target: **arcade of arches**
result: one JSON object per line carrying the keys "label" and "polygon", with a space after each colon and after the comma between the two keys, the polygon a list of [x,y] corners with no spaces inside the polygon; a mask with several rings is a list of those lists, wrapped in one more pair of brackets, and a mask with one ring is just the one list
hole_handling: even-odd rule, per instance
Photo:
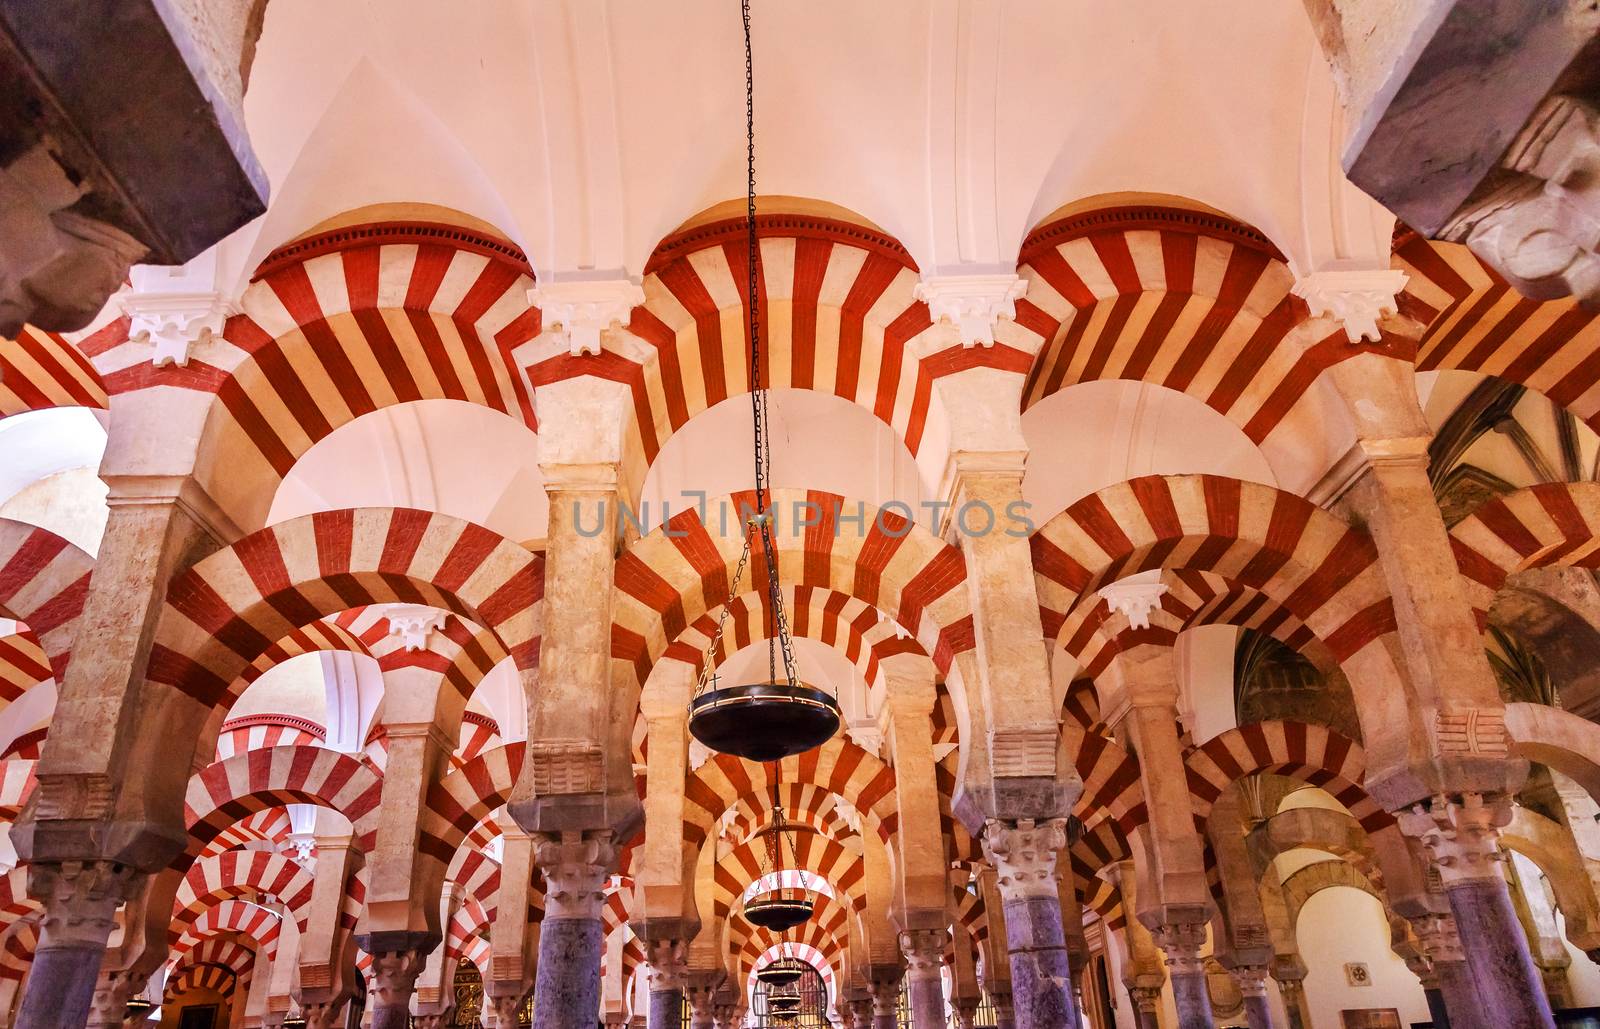
{"label": "arcade of arches", "polygon": [[[1366,1026],[1547,1027],[1600,996],[1600,320],[1571,296],[1525,296],[1474,250],[1411,230],[1340,171],[1350,93],[1299,3],[757,2],[759,275],[746,276],[738,3],[557,0],[459,5],[273,0],[262,9],[241,111],[272,196],[264,213],[181,268],[141,266],[82,331],[20,330],[0,354],[0,1026],[533,1026],[1296,1029]],[[762,766],[705,750],[687,732],[688,707],[708,647],[724,684],[763,681],[774,617],[764,570],[735,579],[750,472],[748,302],[758,290],[771,412],[779,582],[800,679],[839,698],[844,728],[817,750]],[[782,886],[809,891],[813,917],[784,935],[749,922],[743,902]],[[754,972],[783,957],[806,963],[800,1016],[781,1020]],[[774,874],[764,841],[777,808],[794,824],[792,868]]]}

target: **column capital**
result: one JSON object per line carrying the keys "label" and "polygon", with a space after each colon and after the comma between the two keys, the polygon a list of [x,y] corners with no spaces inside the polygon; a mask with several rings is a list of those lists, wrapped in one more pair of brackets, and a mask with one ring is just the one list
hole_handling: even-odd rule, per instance
{"label": "column capital", "polygon": [[1464,962],[1466,958],[1453,916],[1447,913],[1435,913],[1408,919],[1417,936],[1423,956],[1434,970],[1441,963],[1453,963]]}
{"label": "column capital", "polygon": [[958,1029],[974,1029],[977,1011],[979,1004],[978,999],[962,998],[954,1001],[952,1005],[957,1021]]}
{"label": "column capital", "polygon": [[1263,965],[1237,965],[1227,971],[1244,998],[1265,997],[1267,993],[1266,981],[1267,977],[1267,968]]}
{"label": "column capital", "polygon": [[1203,920],[1163,922],[1153,930],[1152,936],[1165,954],[1170,975],[1205,974],[1204,962],[1199,953],[1206,940],[1207,922]]}
{"label": "column capital", "polygon": [[625,273],[602,277],[559,279],[539,284],[528,290],[527,301],[539,309],[546,325],[553,331],[564,335],[569,354],[574,357],[602,352],[602,333],[616,327],[625,326],[630,321],[632,309],[646,302],[641,284]]}
{"label": "column capital", "polygon": [[662,938],[643,941],[646,958],[652,972],[650,983],[652,989],[678,989],[685,985],[690,941],[685,938]]}
{"label": "column capital", "polygon": [[399,1007],[408,1005],[415,988],[416,979],[425,967],[428,955],[436,942],[424,948],[372,951],[373,989],[378,1005],[386,1007]]}
{"label": "column capital", "polygon": [[1400,814],[1398,819],[1403,832],[1419,840],[1427,851],[1446,888],[1469,883],[1501,878],[1499,867],[1505,856],[1498,843],[1500,828],[1511,820],[1510,796],[1469,792],[1454,795],[1437,795],[1427,802],[1414,805],[1411,810]]}
{"label": "column capital", "polygon": [[897,1012],[900,995],[900,986],[904,971],[897,966],[887,966],[873,969],[867,980],[867,989],[870,995],[873,1013],[877,1016],[892,1015]]}
{"label": "column capital", "polygon": [[927,303],[932,321],[953,324],[963,347],[992,347],[995,343],[995,330],[1000,319],[1012,320],[1016,317],[1015,302],[1027,292],[1029,283],[1011,271],[985,271],[925,274],[912,290],[914,298]]}
{"label": "column capital", "polygon": [[573,830],[557,833],[534,833],[535,862],[546,878],[546,919],[598,918],[604,898],[604,885],[610,869],[616,864],[617,850],[609,830],[583,832]]}
{"label": "column capital", "polygon": [[1170,589],[1162,580],[1162,573],[1159,568],[1148,571],[1137,573],[1103,587],[1097,592],[1113,613],[1124,617],[1132,629],[1146,629],[1150,627],[1150,616],[1161,605],[1161,599]]}
{"label": "column capital", "polygon": [[137,265],[129,270],[130,288],[116,299],[123,313],[129,317],[129,342],[152,345],[151,364],[156,367],[175,365],[186,366],[194,352],[227,342],[222,339],[226,320],[241,311],[237,302],[219,289],[215,251],[210,251],[183,267]]}
{"label": "column capital", "polygon": [[907,958],[911,978],[915,980],[938,978],[941,972],[945,950],[950,941],[950,932],[943,928],[903,930],[897,936],[902,954]]}
{"label": "column capital", "polygon": [[1155,1014],[1157,1010],[1162,991],[1162,986],[1131,985],[1127,987],[1131,999],[1137,1010],[1143,1013]]}
{"label": "column capital", "polygon": [[1056,867],[1057,852],[1066,846],[1066,821],[1063,817],[1038,821],[1026,819],[1011,823],[992,820],[986,823],[982,842],[985,854],[996,869],[998,886],[1003,900],[1008,901],[1038,897],[1057,898]]}
{"label": "column capital", "polygon": [[1380,318],[1398,314],[1397,298],[1407,282],[1407,275],[1398,269],[1376,268],[1330,268],[1313,272],[1298,279],[1292,288],[1293,294],[1305,300],[1313,317],[1327,317],[1342,324],[1350,343],[1381,342]]}
{"label": "column capital", "polygon": [[384,613],[389,628],[388,635],[397,638],[406,652],[426,650],[432,632],[442,629],[449,613],[441,609],[420,605],[401,604],[387,608]]}
{"label": "column capital", "polygon": [[115,922],[116,909],[133,894],[137,874],[132,867],[108,861],[30,863],[28,871],[28,891],[44,907],[39,948],[82,946],[104,947]]}

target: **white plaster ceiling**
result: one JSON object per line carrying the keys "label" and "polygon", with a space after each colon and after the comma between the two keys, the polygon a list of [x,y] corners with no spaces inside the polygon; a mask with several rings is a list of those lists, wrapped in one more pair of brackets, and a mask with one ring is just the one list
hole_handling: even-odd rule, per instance
{"label": "white plaster ceiling", "polygon": [[[960,265],[1012,265],[1026,231],[1057,208],[1093,195],[1124,191],[1165,192],[1206,203],[1256,225],[1299,261],[1353,256],[1387,243],[1388,220],[1333,170],[1339,129],[1329,74],[1300,4],[1234,0],[1175,5],[1165,0],[876,0],[757,1],[754,8],[761,191],[822,199],[856,211],[901,239],[924,270]],[[737,4],[727,0],[529,0],[447,5],[421,0],[271,0],[246,96],[247,128],[274,190],[270,211],[228,244],[230,266],[241,276],[270,248],[351,207],[388,202],[435,203],[489,222],[524,246],[541,275],[587,269],[640,271],[654,245],[687,217],[743,192],[743,64]]]}

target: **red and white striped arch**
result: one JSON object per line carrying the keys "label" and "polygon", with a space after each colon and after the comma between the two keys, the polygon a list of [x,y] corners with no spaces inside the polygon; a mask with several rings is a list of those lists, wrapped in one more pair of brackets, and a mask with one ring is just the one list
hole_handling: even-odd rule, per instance
{"label": "red and white striped arch", "polygon": [[[184,961],[164,987],[162,1003],[166,1006],[178,1004],[185,995],[198,992],[214,993],[226,998],[232,998],[244,983],[246,977],[227,966],[206,962],[190,962]],[[252,953],[251,965],[253,969],[253,953],[246,948],[239,947],[247,953]]]}
{"label": "red and white striped arch", "polygon": [[543,581],[542,558],[480,526],[442,514],[404,509],[373,508],[316,513],[265,528],[206,558],[172,581],[152,649],[148,678],[216,706],[237,696],[244,670],[289,633],[339,611],[380,603],[421,604],[453,611],[491,630],[522,668],[536,664]]}
{"label": "red and white striped arch", "polygon": [[[843,842],[813,833],[799,832],[791,835],[785,845],[786,863],[792,857],[794,868],[810,873],[825,881],[836,897],[844,898],[838,903],[864,911],[867,905],[865,860],[858,851],[847,848]],[[719,921],[742,910],[739,899],[749,886],[773,872],[767,841],[763,840],[748,840],[735,846],[717,860],[713,873],[712,906],[713,916]],[[819,890],[811,895],[818,901],[831,900],[824,891]],[[794,848],[792,856],[787,853],[790,842]]]}
{"label": "red and white striped arch", "polygon": [[886,844],[891,843],[898,824],[898,803],[893,769],[849,740],[837,736],[816,749],[771,764],[756,764],[725,754],[714,755],[688,777],[685,784],[684,831],[685,840],[698,848],[714,835],[719,818],[743,799],[770,792],[775,782],[811,784],[838,795],[862,813],[868,827],[875,829]]}
{"label": "red and white striped arch", "polygon": [[47,659],[53,676],[60,682],[65,673],[94,565],[93,558],[61,537],[42,528],[8,519],[0,519],[0,616],[24,623]]}
{"label": "red and white striped arch", "polygon": [[187,871],[177,891],[169,936],[174,940],[208,908],[226,900],[270,898],[283,904],[295,921],[300,932],[305,933],[314,881],[312,874],[284,855],[261,851],[232,850],[198,860]]}
{"label": "red and white striped arch", "polygon": [[526,302],[533,276],[523,255],[507,243],[467,229],[430,223],[394,222],[337,229],[298,240],[269,255],[241,299],[242,313],[229,319],[210,363],[192,358],[186,368],[151,368],[148,349],[129,342],[109,349],[95,360],[113,394],[159,385],[201,390],[219,397],[206,431],[220,467],[239,483],[218,481],[224,507],[240,504],[259,520],[277,483],[312,445],[355,418],[382,408],[423,399],[454,399],[497,410],[533,428],[535,421],[529,392],[511,352],[540,332],[539,313]]}
{"label": "red and white striped arch", "polygon": [[1151,383],[1193,396],[1236,423],[1254,443],[1265,441],[1324,370],[1351,352],[1342,333],[1298,347],[1290,338],[1308,317],[1305,305],[1290,293],[1295,278],[1275,248],[1260,233],[1213,214],[1153,206],[1108,209],[1070,216],[1038,228],[1023,243],[1018,273],[1030,282],[1027,296],[1017,302],[1016,325],[1043,340],[1025,386],[1026,408],[1073,384],[1115,378]]}
{"label": "red and white striped arch", "polygon": [[202,859],[258,841],[271,844],[275,847],[284,845],[293,827],[286,807],[278,806],[260,810],[229,826],[211,840],[200,853]]}
{"label": "red and white striped arch", "polygon": [[816,895],[813,915],[803,926],[787,934],[777,933],[752,925],[740,913],[729,916],[728,939],[742,967],[753,968],[769,950],[780,945],[786,938],[793,944],[801,944],[819,949],[831,962],[836,961],[848,950],[850,910],[836,899],[825,895]]}
{"label": "red and white striped arch", "polygon": [[448,866],[469,833],[506,802],[521,770],[526,749],[525,742],[517,742],[490,750],[467,762],[430,786],[427,793],[418,846],[421,851]]}
{"label": "red and white striped arch", "polygon": [[[85,352],[62,335],[26,326],[12,339],[0,338],[0,418],[22,413],[59,407],[83,407],[104,410],[109,406],[106,387]],[[126,320],[121,320],[95,334],[88,342],[108,334],[126,338]]]}
{"label": "red and white striped arch", "polygon": [[281,928],[281,917],[270,909],[252,902],[238,899],[228,899],[208,908],[186,928],[176,941],[171,944],[172,952],[180,955],[198,945],[201,941],[226,934],[236,934],[253,942],[258,951],[264,951],[268,960],[273,959]]}
{"label": "red and white striped arch", "polygon": [[[173,996],[174,981],[186,975],[197,966],[214,965],[242,977],[249,974],[255,963],[255,952],[242,942],[222,936],[217,936],[200,941],[184,953],[174,956],[169,965],[167,996]],[[177,995],[187,991],[188,987],[178,986]]]}
{"label": "red and white striped arch", "polygon": [[1123,628],[1115,637],[1107,636],[1103,626],[1112,613],[1107,602],[1095,593],[1082,597],[1057,630],[1064,649],[1081,662],[1080,675],[1099,676],[1124,646],[1148,643],[1171,646],[1182,632],[1201,625],[1231,625],[1271,635],[1295,651],[1307,653],[1314,663],[1325,668],[1334,663],[1331,654],[1311,630],[1291,612],[1260,591],[1213,573],[1190,568],[1164,570],[1161,582],[1169,588],[1150,615],[1150,626],[1140,629]]}
{"label": "red and white striped arch", "polygon": [[339,651],[371,656],[370,644],[376,641],[367,639],[365,634],[357,634],[345,623],[366,609],[362,608],[342,612],[295,628],[273,643],[250,663],[240,675],[240,684],[230,692],[240,694],[269,670],[284,662],[307,654],[328,651]]}
{"label": "red and white striped arch", "polygon": [[1600,432],[1600,313],[1584,310],[1573,297],[1543,302],[1525,298],[1463,245],[1430,241],[1406,231],[1395,241],[1395,264],[1407,273],[1408,280],[1400,299],[1400,311],[1427,326],[1416,349],[1417,371],[1462,370],[1491,375],[1539,391]]}
{"label": "red and white striped arch", "polygon": [[36,786],[36,759],[9,758],[0,761],[0,819],[15,821]]}
{"label": "red and white striped arch", "polygon": [[1069,862],[1075,894],[1086,907],[1091,907],[1104,916],[1120,898],[1114,887],[1099,877],[1099,872],[1113,863],[1131,858],[1132,854],[1127,835],[1114,819],[1103,819],[1092,827],[1085,827],[1068,850]]}
{"label": "red and white striped arch", "polygon": [[1366,756],[1360,745],[1327,727],[1311,723],[1272,721],[1239,727],[1224,732],[1190,753],[1185,762],[1190,794],[1198,824],[1208,819],[1214,802],[1228,786],[1251,774],[1264,773],[1289,777],[1327,791],[1348,810],[1365,831],[1372,832],[1393,824],[1395,819],[1367,794],[1363,786]]}
{"label": "red and white striped arch", "polygon": [[27,866],[23,864],[9,870],[0,879],[0,930],[8,927],[20,920],[42,910],[38,902],[31,897],[27,890]]}
{"label": "red and white striped arch", "polygon": [[1079,500],[1033,534],[1032,547],[1044,629],[1049,638],[1059,638],[1074,605],[1100,587],[1131,574],[1153,568],[1212,571],[1227,580],[1260,591],[1306,625],[1341,662],[1395,628],[1393,605],[1377,565],[1376,548],[1369,537],[1300,497],[1265,485],[1210,475],[1147,476],[1114,485]]}
{"label": "red and white striped arch", "polygon": [[252,751],[210,764],[191,777],[185,796],[185,818],[189,831],[189,848],[173,865],[184,872],[210,842],[232,824],[258,812],[291,803],[315,804],[338,812],[351,821],[358,848],[369,851],[374,841],[382,780],[369,766],[351,756],[316,746],[291,746]]}
{"label": "red and white striped arch", "polygon": [[[776,490],[770,500],[780,516],[773,540],[779,553],[779,577],[785,584],[842,593],[876,607],[909,631],[942,670],[947,670],[955,654],[974,648],[971,602],[962,586],[967,572],[960,551],[897,514],[860,504],[863,523],[852,522],[858,502],[820,491]],[[719,506],[707,505],[707,526],[694,509],[675,516],[670,524],[631,545],[616,561],[616,595],[612,631],[612,655],[641,686],[654,662],[700,617],[725,603],[743,544],[738,518],[730,514],[725,526],[718,517]],[[802,509],[817,513],[818,525],[806,526],[781,514]],[[753,495],[740,494],[730,499],[728,512],[754,508]],[[749,580],[754,590],[765,590],[766,572],[753,561]]]}
{"label": "red and white striped arch", "polygon": [[262,713],[230,719],[224,723],[217,742],[216,759],[221,760],[252,750],[281,746],[322,745],[326,737],[325,728],[313,721],[300,716],[278,713]]}
{"label": "red and white striped arch", "polygon": [[1487,502],[1450,531],[1450,542],[1480,626],[1484,628],[1495,595],[1512,573],[1533,568],[1555,566],[1600,567],[1600,483],[1542,483]]}
{"label": "red and white striped arch", "polygon": [[20,982],[30,969],[37,947],[39,931],[38,916],[32,916],[11,924],[0,938],[0,980]]}
{"label": "red and white striped arch", "polygon": [[0,636],[0,703],[8,704],[24,695],[34,687],[54,678],[54,674],[43,648],[31,630],[23,629],[18,632]]}
{"label": "red and white striped arch", "polygon": [[[761,250],[758,277],[767,386],[825,391],[865,408],[893,431],[914,456],[921,446],[930,408],[935,368],[919,360],[911,342],[931,324],[926,305],[912,297],[918,279],[916,266],[899,242],[863,225],[809,215],[769,214],[756,217]],[[615,334],[602,357],[571,358],[557,340],[540,341],[529,374],[536,386],[581,374],[599,374],[631,386],[637,436],[644,463],[652,463],[668,439],[700,412],[750,390],[746,225],[742,218],[708,223],[663,240],[646,266],[644,304],[633,311],[627,334]]]}

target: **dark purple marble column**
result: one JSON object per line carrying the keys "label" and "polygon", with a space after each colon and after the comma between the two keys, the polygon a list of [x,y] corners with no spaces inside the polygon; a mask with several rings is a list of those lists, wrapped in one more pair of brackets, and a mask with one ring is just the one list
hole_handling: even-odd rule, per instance
{"label": "dark purple marble column", "polygon": [[679,987],[673,986],[657,989],[652,985],[649,995],[648,1029],[682,1029],[681,1018],[683,999],[683,990]]}
{"label": "dark purple marble column", "polygon": [[1286,978],[1277,979],[1280,994],[1287,1014],[1289,1029],[1310,1029],[1304,1014],[1304,995],[1303,978]]}
{"label": "dark purple marble column", "polygon": [[1161,992],[1160,987],[1138,986],[1129,986],[1128,990],[1130,1001],[1134,1011],[1135,1025],[1136,1029],[1160,1029],[1157,1011]]}
{"label": "dark purple marble column", "polygon": [[[1455,1029],[1485,1029],[1480,1022],[1481,1008],[1471,971],[1465,960],[1434,960],[1433,967],[1438,986],[1436,993],[1447,1017],[1439,1025]],[[1434,1008],[1430,1000],[1430,1012]]]}
{"label": "dark purple marble column", "polygon": [[1025,1029],[1078,1029],[1080,1023],[1071,988],[1072,979],[1065,938],[1060,897],[1055,880],[1056,855],[1066,844],[1065,819],[1011,823],[992,821],[986,825],[983,842],[985,853],[995,868],[1006,926],[1012,1000],[1016,1021]]}
{"label": "dark purple marble column", "polygon": [[878,974],[869,980],[868,989],[872,999],[872,1029],[898,1029],[898,1007],[900,992],[900,975]]}
{"label": "dark purple marble column", "polygon": [[1529,951],[1527,940],[1513,909],[1506,883],[1496,875],[1492,878],[1464,880],[1447,886],[1447,892],[1464,953],[1487,1022],[1499,1029],[1554,1029],[1554,1020],[1542,979]]}
{"label": "dark purple marble column", "polygon": [[30,892],[41,899],[44,913],[39,941],[14,1024],[15,1029],[82,1029],[89,1017],[100,970],[117,908],[139,885],[131,868],[107,862],[64,865],[39,863],[29,867]]}
{"label": "dark purple marble column", "polygon": [[1250,1029],[1276,1029],[1267,989],[1267,971],[1264,966],[1240,965],[1230,970],[1231,976],[1242,995],[1247,1023]]}
{"label": "dark purple marble column", "polygon": [[600,970],[603,953],[603,931],[601,920],[605,878],[617,859],[608,830],[589,833],[535,834],[535,858],[546,879],[546,909],[540,933],[533,1016],[533,1029],[570,1029],[593,1026],[599,1017],[601,992]]}
{"label": "dark purple marble column", "polygon": [[1215,1029],[1204,963],[1198,954],[1206,939],[1206,923],[1184,921],[1163,925],[1152,935],[1165,954],[1169,981],[1178,1018],[1178,1029]]}
{"label": "dark purple marble column", "polygon": [[900,947],[908,962],[907,989],[913,1029],[948,1029],[948,1018],[945,1008],[942,979],[943,955],[951,936],[946,928],[904,931],[899,934]]}
{"label": "dark purple marble column", "polygon": [[438,937],[420,933],[372,933],[359,938],[361,948],[372,956],[373,970],[373,988],[369,997],[372,1008],[371,1029],[409,1029],[411,1020],[410,1007],[416,979],[424,967],[428,954],[438,942]]}

